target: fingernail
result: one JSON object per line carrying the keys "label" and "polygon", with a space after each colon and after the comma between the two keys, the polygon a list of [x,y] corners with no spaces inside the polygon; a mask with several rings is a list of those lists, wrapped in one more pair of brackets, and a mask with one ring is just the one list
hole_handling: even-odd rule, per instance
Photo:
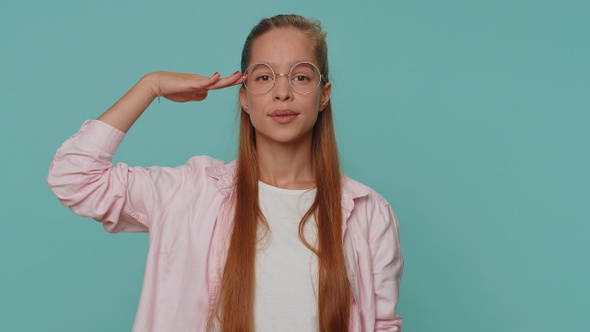
{"label": "fingernail", "polygon": [[240,73],[239,69],[238,71],[234,72],[233,75]]}
{"label": "fingernail", "polygon": [[219,74],[219,72],[215,72],[212,76],[214,76],[218,74]]}

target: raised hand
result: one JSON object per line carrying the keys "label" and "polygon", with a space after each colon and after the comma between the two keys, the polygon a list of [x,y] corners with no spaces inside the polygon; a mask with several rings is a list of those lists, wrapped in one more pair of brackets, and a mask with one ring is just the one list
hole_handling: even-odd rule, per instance
{"label": "raised hand", "polygon": [[148,74],[144,77],[120,99],[97,119],[115,127],[126,133],[132,125],[153,101],[156,97],[160,96],[176,102],[200,101],[206,98],[209,91],[229,87],[242,83],[242,77],[238,71],[227,77],[221,78],[219,73],[216,73],[210,77],[200,76],[202,75],[168,72],[156,72]]}
{"label": "raised hand", "polygon": [[173,101],[179,102],[196,101],[200,101],[206,98],[209,90],[221,89],[242,83],[242,78],[238,70],[235,73],[223,79],[217,71],[213,76],[207,77],[196,74],[190,74],[170,72],[162,72],[158,73],[158,87],[156,87],[156,96],[161,96]]}

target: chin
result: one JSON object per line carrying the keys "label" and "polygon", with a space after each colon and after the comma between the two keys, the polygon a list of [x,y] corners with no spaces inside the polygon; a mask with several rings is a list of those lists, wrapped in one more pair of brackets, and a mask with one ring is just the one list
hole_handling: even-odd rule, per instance
{"label": "chin", "polygon": [[269,135],[257,132],[257,142],[260,136],[261,140],[269,142],[284,144],[292,144],[304,142],[308,140],[311,141],[311,132],[307,135],[301,135],[293,133],[288,133],[283,130],[282,132],[278,133],[272,133]]}

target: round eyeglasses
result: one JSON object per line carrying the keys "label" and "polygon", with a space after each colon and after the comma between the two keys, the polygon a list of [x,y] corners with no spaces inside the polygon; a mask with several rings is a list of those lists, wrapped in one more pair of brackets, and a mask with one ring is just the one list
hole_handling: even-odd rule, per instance
{"label": "round eyeglasses", "polygon": [[276,84],[276,79],[280,76],[286,76],[289,84],[293,90],[301,94],[308,94],[316,90],[320,85],[323,78],[317,66],[310,62],[299,62],[292,67],[288,74],[281,73],[276,74],[270,65],[266,63],[253,63],[245,70],[242,76],[244,85],[252,94],[261,95],[268,93]]}

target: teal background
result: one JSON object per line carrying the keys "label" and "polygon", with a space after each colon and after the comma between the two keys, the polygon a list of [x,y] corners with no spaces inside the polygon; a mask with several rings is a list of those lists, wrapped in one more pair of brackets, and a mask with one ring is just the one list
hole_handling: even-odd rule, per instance
{"label": "teal background", "polygon": [[[96,118],[148,71],[166,70],[229,75],[238,69],[241,46],[250,28],[263,16],[293,12],[320,19],[328,32],[334,107],[343,168],[348,175],[375,188],[390,201],[400,220],[402,243],[406,263],[398,312],[405,318],[404,331],[587,331],[589,324],[590,178],[589,174],[590,4],[586,1],[299,1],[288,4],[276,1],[3,1],[0,5],[0,172],[0,331],[130,331],[140,291],[148,243],[146,234],[107,234],[97,222],[80,218],[58,203],[44,182],[54,151],[88,119]],[[154,103],[130,132],[115,159],[136,165],[178,165],[197,153],[231,161],[235,153],[237,88],[216,92],[201,104]]]}

